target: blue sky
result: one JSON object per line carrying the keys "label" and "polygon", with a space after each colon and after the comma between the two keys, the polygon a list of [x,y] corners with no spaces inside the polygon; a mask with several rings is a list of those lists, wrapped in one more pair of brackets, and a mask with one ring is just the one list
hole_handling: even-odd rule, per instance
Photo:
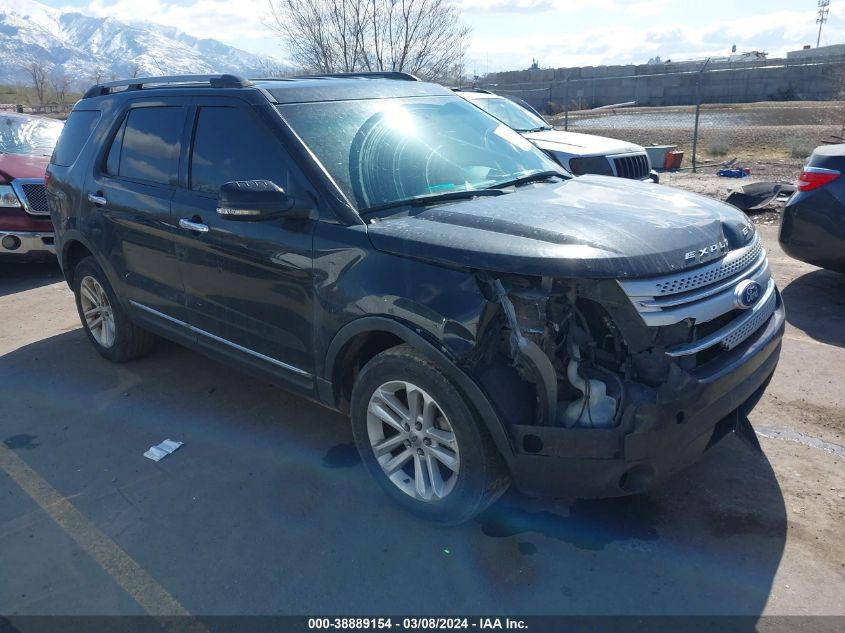
{"label": "blue sky", "polygon": [[[656,54],[665,60],[729,54],[732,43],[740,50],[764,50],[773,56],[816,42],[816,0],[718,0],[698,1],[670,0],[459,0],[463,19],[473,30],[467,70],[478,73],[527,67],[535,57],[542,67],[551,67],[645,62]],[[122,20],[148,20],[176,27],[198,37],[212,37],[252,52],[284,57],[284,50],[260,17],[267,13],[267,0],[41,0],[46,4],[65,9],[73,8],[92,15],[110,15]],[[822,36],[822,44],[845,43],[845,0],[831,0],[829,21]]]}

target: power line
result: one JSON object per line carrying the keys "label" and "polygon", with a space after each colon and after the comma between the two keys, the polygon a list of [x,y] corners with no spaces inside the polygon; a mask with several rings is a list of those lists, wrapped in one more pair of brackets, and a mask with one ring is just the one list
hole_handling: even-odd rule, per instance
{"label": "power line", "polygon": [[819,26],[819,29],[817,41],[817,49],[819,46],[823,26],[828,20],[829,8],[830,0],[818,0],[818,8],[816,22]]}

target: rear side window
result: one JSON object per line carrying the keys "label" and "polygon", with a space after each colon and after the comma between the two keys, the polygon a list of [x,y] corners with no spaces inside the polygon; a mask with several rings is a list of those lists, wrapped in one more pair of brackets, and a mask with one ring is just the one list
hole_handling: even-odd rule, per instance
{"label": "rear side window", "polygon": [[217,194],[223,183],[238,180],[269,180],[283,188],[288,189],[288,161],[279,141],[272,136],[247,112],[238,108],[222,107],[203,107],[199,110],[191,161],[191,188],[196,191]]}
{"label": "rear side window", "polygon": [[112,142],[106,162],[106,172],[112,175],[166,185],[176,185],[178,178],[178,161],[180,149],[180,139],[184,122],[185,107],[157,106],[135,108],[130,110],[128,115]]}
{"label": "rear side window", "polygon": [[60,166],[69,166],[73,164],[99,121],[100,111],[74,110],[70,114],[60,136],[51,160],[53,164]]}

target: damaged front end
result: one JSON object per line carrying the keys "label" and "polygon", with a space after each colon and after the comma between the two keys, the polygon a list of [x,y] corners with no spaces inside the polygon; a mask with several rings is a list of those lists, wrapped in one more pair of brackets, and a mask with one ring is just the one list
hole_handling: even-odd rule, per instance
{"label": "damaged front end", "polygon": [[621,335],[606,314],[598,315],[600,345],[593,333],[581,308],[586,308],[585,300],[578,296],[577,286],[570,286],[547,279],[540,280],[540,287],[532,288],[529,281],[522,280],[522,288],[510,279],[510,291],[506,290],[501,279],[486,279],[481,281],[486,298],[501,306],[504,323],[499,323],[507,333],[507,347],[499,350],[509,358],[521,379],[534,384],[541,395],[537,400],[536,420],[539,425],[592,428],[610,428],[618,425],[621,413],[624,388],[618,372],[625,364],[625,350]]}
{"label": "damaged front end", "polygon": [[702,325],[688,318],[654,327],[647,325],[623,285],[613,279],[573,280],[479,273],[478,284],[488,303],[474,353],[464,358],[463,369],[476,378],[505,422],[514,450],[511,469],[518,487],[530,493],[585,497],[612,496],[644,491],[655,482],[691,463],[731,431],[740,430],[743,437],[754,437],[745,417],[761,395],[778,359],[783,318],[776,318],[735,349],[696,355],[673,355],[672,350],[687,346],[702,334]]}

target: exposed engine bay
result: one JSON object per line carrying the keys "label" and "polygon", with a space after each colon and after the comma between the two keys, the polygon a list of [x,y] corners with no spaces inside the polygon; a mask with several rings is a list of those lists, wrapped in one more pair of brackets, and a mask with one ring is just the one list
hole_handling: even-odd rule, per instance
{"label": "exposed engine bay", "polygon": [[[690,335],[690,323],[649,329],[642,322],[614,281],[569,282],[547,278],[535,279],[502,276],[493,278],[481,275],[478,280],[488,301],[499,308],[486,325],[481,352],[472,362],[504,409],[508,411],[508,400],[518,400],[522,410],[514,418],[528,424],[576,429],[617,429],[625,433],[633,428],[636,405],[655,401],[659,388],[670,381],[681,381],[681,365],[690,365],[694,359],[674,361],[663,353],[665,346],[685,341]],[[512,389],[507,394],[497,391],[497,374],[507,372],[503,364],[516,372],[525,389]],[[526,419],[527,393],[534,390],[531,421]],[[499,340],[491,340],[496,332]]]}

